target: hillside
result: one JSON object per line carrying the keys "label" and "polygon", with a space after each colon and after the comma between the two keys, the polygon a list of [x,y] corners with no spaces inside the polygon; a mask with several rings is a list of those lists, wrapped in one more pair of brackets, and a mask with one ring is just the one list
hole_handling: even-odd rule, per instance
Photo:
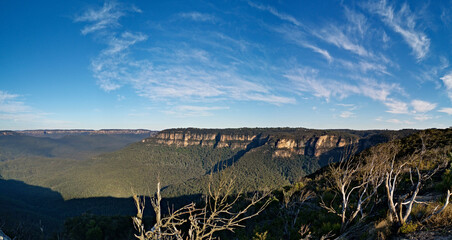
{"label": "hillside", "polygon": [[[80,129],[44,129],[40,130],[27,130],[13,131],[16,133],[29,136],[40,137],[59,138],[70,135],[72,136],[85,135],[136,135],[144,138],[150,136],[154,135],[157,131],[153,131],[144,129],[102,129],[98,130]],[[7,132],[9,131],[4,131]]]}
{"label": "hillside", "polygon": [[[254,220],[247,222],[245,230],[240,230],[238,234],[245,239],[265,234],[267,239],[319,239],[323,237],[334,239],[451,239],[452,225],[452,204],[445,205],[447,190],[452,190],[452,128],[447,129],[429,129],[418,132],[403,138],[380,144],[370,148],[351,158],[351,165],[343,164],[334,164],[327,166],[304,178],[299,182],[274,192],[278,200]],[[344,189],[346,194],[350,193],[345,215],[346,220],[351,218],[359,203],[360,196],[371,196],[365,200],[356,217],[342,229],[341,214],[343,209],[341,191],[337,184],[343,183],[346,178],[345,169],[353,169],[358,163],[363,164],[351,175],[351,180]],[[393,177],[389,186],[394,188],[393,199],[399,203],[404,202],[403,207],[397,206],[396,214],[408,214],[404,222],[398,222],[395,215],[389,209],[389,193],[386,189],[385,180],[389,175]],[[369,170],[368,166],[374,160],[376,164],[372,175],[367,175]],[[369,177],[377,181],[362,185]],[[343,174],[335,175],[333,171],[338,170]],[[398,178],[393,178],[399,168]],[[373,193],[371,186],[377,186]],[[421,171],[414,173],[417,167]],[[412,201],[412,208],[407,204]],[[342,182],[335,181],[342,178]],[[391,168],[394,163],[395,169]]]}
{"label": "hillside", "polygon": [[[193,200],[199,200],[199,195],[192,194],[202,192],[211,180],[209,176],[213,174],[214,182],[218,175],[235,177],[237,190],[272,189],[274,198],[271,205],[256,218],[245,222],[246,227],[237,229],[236,234],[225,232],[221,233],[222,240],[237,237],[241,239],[251,239],[265,233],[268,239],[300,239],[300,229],[307,227],[313,240],[329,234],[336,236],[342,235],[349,239],[367,239],[400,234],[397,225],[393,226],[386,221],[387,207],[384,186],[380,186],[378,193],[363,210],[365,218],[359,215],[344,232],[340,231],[341,223],[340,218],[321,207],[321,198],[340,211],[340,198],[334,198],[334,188],[330,187],[332,177],[329,166],[321,167],[315,155],[295,154],[288,156],[276,156],[277,144],[281,139],[292,140],[303,135],[291,135],[281,132],[265,135],[265,142],[248,147],[255,137],[223,137],[223,142],[214,140],[213,145],[204,143],[181,144],[170,137],[170,142],[163,137],[184,131],[186,140],[204,130],[164,130],[158,135],[132,144],[118,151],[102,154],[87,160],[75,160],[66,165],[62,159],[48,158],[42,161],[46,163],[34,169],[28,181],[46,180],[39,185],[54,185],[52,189],[34,186],[11,180],[0,180],[0,188],[4,194],[0,199],[3,208],[0,214],[12,219],[21,218],[17,221],[11,221],[6,230],[25,219],[31,221],[29,227],[38,232],[40,224],[57,231],[64,231],[64,236],[80,236],[73,239],[84,239],[85,233],[95,227],[101,229],[104,234],[123,234],[119,239],[128,239],[134,231],[129,216],[135,213],[131,198],[118,198],[132,193],[152,194],[157,176],[161,179],[163,186],[164,202],[176,207]],[[449,169],[452,145],[452,129],[428,129],[403,137],[404,132],[363,133],[360,142],[396,136],[400,138],[362,150],[357,159],[371,159],[374,155],[382,161],[386,161],[383,155],[387,147],[396,143],[399,147],[395,161],[401,163],[418,151],[425,140],[427,161],[421,171],[426,171],[433,166],[433,159],[443,153],[449,156]],[[443,237],[441,231],[450,228],[448,213],[436,216],[426,223],[419,223],[436,204],[440,204],[445,189],[450,188],[450,170],[442,169],[422,185],[419,195],[420,199],[433,199],[430,206],[416,204],[409,226],[417,226],[413,230],[406,227],[404,233],[427,227],[436,230],[417,233],[421,236]],[[409,177],[405,174],[401,179],[397,195],[409,190]],[[58,175],[41,174],[54,166],[61,170]],[[215,140],[228,135],[217,129]],[[356,206],[356,195],[352,194],[351,207]],[[147,215],[152,217],[152,207],[147,205]],[[419,239],[416,232],[404,237]],[[304,201],[302,195],[310,192],[311,197]],[[86,198],[95,195],[115,196],[111,197]],[[65,227],[61,226],[62,219],[68,218]],[[217,167],[231,162],[228,168]],[[63,200],[72,197],[84,199]],[[327,132],[335,137],[336,132]],[[167,198],[171,196],[180,196],[180,198]],[[259,137],[263,131],[256,131]],[[70,194],[77,192],[78,196]]]}
{"label": "hillside", "polygon": [[[65,199],[107,196],[120,197],[130,197],[133,191],[144,194],[150,192],[159,177],[164,187],[163,194],[167,197],[175,197],[185,194],[194,194],[202,192],[209,175],[214,174],[227,168],[226,172],[233,172],[245,190],[259,189],[263,186],[272,187],[287,185],[325,165],[330,161],[338,160],[340,150],[346,147],[355,146],[358,150],[415,132],[415,130],[389,131],[374,130],[368,131],[340,130],[316,130],[300,128],[245,128],[241,129],[169,129],[113,152],[108,152],[108,147],[118,146],[126,135],[83,135],[67,136],[57,139],[22,136],[2,136],[10,140],[5,140],[4,144],[13,156],[10,160],[0,163],[0,174],[6,179],[17,179],[29,184],[47,187],[62,194]],[[106,153],[92,156],[93,150]]]}

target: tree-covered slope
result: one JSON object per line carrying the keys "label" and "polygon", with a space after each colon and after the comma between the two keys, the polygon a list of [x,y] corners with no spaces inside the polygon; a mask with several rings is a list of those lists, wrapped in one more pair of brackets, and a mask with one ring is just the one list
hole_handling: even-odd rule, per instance
{"label": "tree-covered slope", "polygon": [[[175,197],[185,194],[201,193],[210,175],[215,175],[222,171],[233,174],[244,189],[249,190],[287,185],[305,175],[313,172],[330,161],[338,158],[340,150],[350,145],[361,149],[415,132],[411,130],[399,131],[389,131],[373,130],[369,131],[293,129],[289,128],[246,129],[175,129],[162,131],[157,135],[129,145],[116,151],[80,159],[77,154],[88,156],[92,152],[100,152],[115,148],[123,142],[125,136],[106,135],[96,136],[66,136],[60,139],[38,138],[20,136],[19,140],[8,142],[8,149],[24,148],[25,155],[0,163],[0,173],[7,179],[18,179],[30,184],[47,187],[62,194],[65,199],[105,196],[128,197],[134,192],[147,195],[159,179],[164,187],[163,195]],[[20,146],[19,141],[25,142],[30,141],[34,142]]]}
{"label": "tree-covered slope", "polygon": [[[219,139],[217,144],[190,144],[186,146],[174,142],[170,144],[159,142],[155,139],[136,142],[116,151],[80,160],[50,157],[23,157],[0,162],[0,175],[6,179],[21,179],[27,184],[43,186],[47,188],[31,188],[30,192],[26,184],[23,192],[16,192],[15,186],[20,186],[15,182],[0,181],[0,190],[13,193],[0,197],[0,202],[9,209],[3,209],[3,216],[13,216],[16,211],[18,217],[30,219],[35,222],[40,219],[45,219],[46,224],[85,212],[104,215],[115,214],[129,214],[133,203],[131,199],[100,198],[80,199],[97,196],[128,197],[133,193],[150,195],[154,193],[158,178],[162,184],[162,195],[167,198],[180,196],[179,200],[199,199],[199,194],[206,190],[209,182],[214,182],[222,176],[235,179],[236,190],[245,192],[258,189],[270,189],[274,191],[274,202],[258,218],[245,222],[246,228],[237,231],[237,235],[226,234],[223,238],[238,237],[245,240],[267,232],[267,239],[300,239],[299,231],[303,225],[308,226],[313,236],[318,237],[330,233],[337,235],[360,233],[352,236],[359,238],[371,237],[377,234],[395,234],[389,224],[385,222],[387,211],[387,202],[383,185],[381,185],[377,195],[367,202],[362,221],[360,215],[341,233],[341,219],[320,206],[320,196],[328,204],[339,210],[341,205],[331,185],[333,179],[328,167],[315,171],[323,166],[320,156],[302,154],[274,154],[282,149],[277,147],[281,139],[291,139],[285,132],[279,135],[265,136],[266,141],[251,141],[245,146],[236,139],[223,137],[223,144],[217,136],[212,139]],[[412,136],[399,132],[388,132],[360,134],[362,140],[356,143],[380,144],[363,151],[358,159],[369,159],[373,154],[382,161],[386,161],[382,155],[387,146],[397,143],[396,162],[402,162],[414,154],[416,157],[425,142],[425,160],[422,165],[421,174],[426,173],[433,165],[428,164],[437,156],[443,154],[449,157],[452,146],[452,129],[430,129],[422,131],[413,131]],[[436,197],[432,204],[440,205],[442,195],[445,189],[450,188],[450,158],[448,170],[442,169],[434,176],[423,182],[419,195]],[[114,218],[109,219],[88,215],[84,215],[68,221],[68,232],[81,234],[97,226],[105,230],[108,223],[117,224],[121,220]],[[431,226],[420,222],[435,206],[416,205],[409,223],[415,223],[419,226]],[[416,182],[416,174],[410,179],[409,172],[403,172],[396,193],[402,197],[405,191],[410,192],[411,182]],[[444,214],[431,219],[438,226],[443,226],[441,222],[452,220]],[[309,201],[300,202],[302,192],[316,193]],[[342,151],[343,146],[323,152],[331,156]],[[362,179],[358,173],[351,184],[358,184]],[[352,194],[351,207],[356,206],[356,194]],[[47,202],[53,206],[44,206],[46,196],[51,200]],[[381,229],[376,229],[376,225],[387,224]],[[29,195],[36,193],[38,197],[34,199]],[[191,137],[187,142],[199,141]],[[383,139],[397,139],[389,143]],[[71,229],[75,226],[84,226],[79,229]],[[130,228],[125,228],[124,232],[130,233]],[[238,147],[230,147],[233,142]],[[63,215],[64,210],[71,214]],[[121,211],[124,205],[127,211]],[[79,198],[64,201],[70,198]],[[2,187],[6,183],[10,184]]]}

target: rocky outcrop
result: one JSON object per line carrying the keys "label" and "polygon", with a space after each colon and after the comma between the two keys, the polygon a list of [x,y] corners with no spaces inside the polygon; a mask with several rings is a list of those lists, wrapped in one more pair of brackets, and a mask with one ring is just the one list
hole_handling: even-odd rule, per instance
{"label": "rocky outcrop", "polygon": [[302,155],[313,156],[318,157],[327,152],[331,151],[332,149],[344,147],[351,144],[355,144],[359,142],[359,138],[351,136],[346,137],[338,135],[331,135],[311,136],[307,135],[302,137],[298,139],[286,138],[277,139],[275,143],[275,150],[273,153],[273,157],[289,157],[295,154],[298,155]]}
{"label": "rocky outcrop", "polygon": [[227,134],[219,132],[211,132],[203,133],[199,131],[187,130],[174,130],[172,131],[163,131],[159,133],[154,137],[143,140],[143,142],[157,142],[158,144],[173,145],[180,147],[192,146],[193,145],[209,146],[217,148],[224,148],[224,147],[245,149],[250,143],[256,139],[257,135],[237,134]]}
{"label": "rocky outcrop", "polygon": [[[216,137],[216,134],[212,134],[208,133],[204,134],[200,133],[194,133],[178,131],[172,132],[161,132],[155,136],[157,143],[161,144],[181,146],[201,145],[204,146],[214,146]],[[147,140],[142,140],[145,141]]]}
{"label": "rocky outcrop", "polygon": [[273,157],[291,157],[295,155],[302,155],[314,157],[320,157],[328,154],[335,150],[351,145],[358,145],[367,141],[366,145],[375,145],[376,143],[370,142],[370,136],[380,133],[371,131],[354,133],[350,130],[325,130],[295,129],[228,129],[170,129],[159,132],[156,136],[145,139],[142,142],[170,145],[179,147],[196,146],[207,146],[217,148],[230,148],[242,150],[255,146],[270,145]]}

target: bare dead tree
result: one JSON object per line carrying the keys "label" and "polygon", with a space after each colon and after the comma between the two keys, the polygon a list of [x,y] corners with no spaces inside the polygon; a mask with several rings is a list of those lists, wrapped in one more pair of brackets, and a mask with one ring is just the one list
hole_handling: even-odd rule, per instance
{"label": "bare dead tree", "polygon": [[[315,193],[307,189],[303,189],[299,191],[295,188],[292,188],[287,191],[283,189],[283,200],[280,205],[280,210],[278,214],[283,220],[283,233],[286,238],[291,238],[291,229],[295,228],[298,220],[299,214],[302,209],[302,205],[307,201],[315,197]],[[302,225],[298,232],[300,236],[306,239],[310,238],[309,227],[308,225]]]}
{"label": "bare dead tree", "polygon": [[[234,212],[234,207],[244,194],[240,193],[233,196],[233,192],[235,187],[235,178],[229,178],[229,180],[220,180],[217,187],[209,185],[209,193],[205,198],[206,206],[200,209],[202,211],[190,211],[190,229],[192,234],[190,239],[212,239],[215,233],[219,231],[228,230],[233,232],[235,228],[245,226],[241,224],[246,220],[256,216],[262,212],[267,207],[271,200],[268,197],[270,193],[268,190],[261,193],[255,193],[248,199],[249,203],[242,209]],[[263,202],[254,213],[247,215],[250,210],[260,202]]]}
{"label": "bare dead tree", "polygon": [[[400,226],[406,223],[411,213],[412,209],[414,203],[420,203],[416,199],[423,183],[424,182],[429,179],[442,168],[447,167],[447,159],[442,154],[438,153],[431,154],[429,162],[434,165],[431,169],[420,169],[423,167],[426,150],[426,145],[424,136],[420,136],[422,144],[421,149],[415,151],[406,158],[397,160],[398,147],[396,143],[390,144],[380,152],[380,156],[389,162],[385,170],[385,187],[388,200],[388,206],[390,213],[390,220],[394,222]],[[400,179],[403,174],[408,174],[411,185],[409,192],[397,192]],[[413,171],[416,175],[416,179],[413,178]]]}
{"label": "bare dead tree", "polygon": [[299,233],[301,238],[300,240],[308,240],[312,238],[310,231],[310,229],[309,225],[301,225],[301,226],[298,232]]}
{"label": "bare dead tree", "polygon": [[[184,239],[191,240],[214,239],[217,232],[227,230],[233,232],[236,227],[244,227],[243,222],[258,215],[268,206],[271,201],[269,197],[270,192],[268,191],[254,193],[248,200],[247,204],[240,210],[235,210],[237,203],[247,196],[244,194],[234,192],[235,182],[235,178],[230,178],[226,180],[222,178],[215,187],[211,180],[208,188],[208,192],[204,197],[204,202],[203,206],[198,207],[195,203],[191,203],[183,207],[171,212],[166,217],[161,217],[160,212],[160,205],[161,197],[159,183],[157,192],[152,204],[157,216],[155,226],[147,232],[142,221],[142,216],[144,209],[144,199],[134,195],[135,203],[138,211],[136,217],[133,217],[134,225],[139,234],[134,235],[141,240],[148,240],[175,239],[180,240]],[[183,232],[181,226],[184,224],[188,225],[188,231]],[[253,207],[256,207],[254,213],[250,213]]]}
{"label": "bare dead tree", "polygon": [[[360,212],[362,217],[365,217],[364,208],[371,198],[376,194],[379,187],[383,182],[383,178],[381,174],[381,170],[382,166],[381,162],[372,155],[367,159],[363,159],[356,157],[355,152],[351,149],[347,149],[343,154],[339,163],[335,164],[330,164],[329,169],[328,181],[329,185],[341,198],[340,210],[335,208],[333,202],[328,205],[320,198],[320,206],[329,212],[335,214],[341,218],[341,232],[345,231],[358,215]],[[351,205],[352,200],[357,202],[355,204]]]}
{"label": "bare dead tree", "polygon": [[146,231],[143,221],[143,217],[145,205],[145,196],[132,195],[137,209],[137,215],[131,219],[133,219],[134,226],[138,233],[134,235],[137,239],[144,240],[151,240],[157,239],[161,240],[172,239],[182,240],[180,229],[178,228],[188,221],[184,218],[187,214],[187,213],[194,203],[191,203],[179,209],[172,211],[165,217],[161,217],[161,204],[160,182],[157,183],[157,191],[155,195],[151,200],[151,204],[155,213],[156,217],[156,222],[150,231]]}
{"label": "bare dead tree", "polygon": [[438,211],[438,207],[440,206],[435,207],[435,208],[431,214],[429,216],[422,220],[422,223],[424,223],[431,219],[434,216],[441,213],[442,212],[446,209],[449,203],[449,200],[452,195],[451,190],[448,189],[447,191],[444,205]]}

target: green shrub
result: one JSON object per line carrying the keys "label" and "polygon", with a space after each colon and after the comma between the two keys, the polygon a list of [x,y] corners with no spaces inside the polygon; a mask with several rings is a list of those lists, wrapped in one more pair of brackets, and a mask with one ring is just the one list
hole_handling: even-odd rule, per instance
{"label": "green shrub", "polygon": [[416,230],[418,226],[418,224],[416,223],[406,223],[401,227],[400,228],[400,233],[405,234],[411,233],[416,231]]}
{"label": "green shrub", "polygon": [[103,238],[103,234],[101,228],[98,226],[94,226],[96,227],[90,228],[88,229],[86,233],[86,239],[91,240],[102,240]]}
{"label": "green shrub", "polygon": [[319,231],[320,235],[324,235],[330,233],[330,232],[334,233],[338,233],[341,227],[341,224],[339,223],[326,222],[322,224]]}
{"label": "green shrub", "polygon": [[442,176],[442,181],[441,183],[443,190],[451,189],[452,187],[452,166],[451,168],[446,170]]}

